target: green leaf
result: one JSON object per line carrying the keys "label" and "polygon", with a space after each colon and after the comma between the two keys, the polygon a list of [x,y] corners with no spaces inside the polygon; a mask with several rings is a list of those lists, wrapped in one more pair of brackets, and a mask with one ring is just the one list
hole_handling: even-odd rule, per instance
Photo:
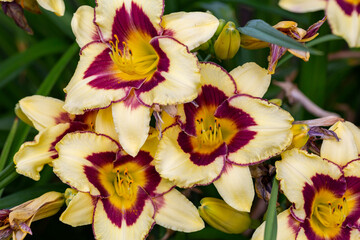
{"label": "green leaf", "polygon": [[52,191],[64,192],[67,187],[67,185],[60,183],[56,183],[54,184],[50,184],[33,187],[23,190],[7,196],[1,199],[0,204],[0,209],[9,208],[16,206],[27,201],[35,198],[38,197],[47,192]]}
{"label": "green leaf", "polygon": [[267,210],[265,227],[264,240],[276,240],[277,232],[277,215],[276,206],[278,194],[278,179],[277,181],[274,177],[272,188],[271,195],[268,208]]}
{"label": "green leaf", "polygon": [[16,72],[20,73],[19,69],[24,67],[29,64],[35,60],[47,55],[58,53],[64,51],[68,47],[67,43],[61,40],[57,39],[47,39],[43,41],[32,46],[25,51],[17,54],[0,63],[0,88],[5,85],[14,78],[17,74],[13,74]]}
{"label": "green leaf", "polygon": [[277,30],[262,20],[258,19],[254,19],[256,20],[251,20],[243,27],[238,28],[238,29],[241,33],[261,40],[267,42],[271,43],[291,49],[295,49],[303,51],[308,51],[312,52],[313,51],[309,49],[305,47],[305,46]]}
{"label": "green leaf", "polygon": [[4,167],[8,161],[7,161],[9,154],[14,138],[18,125],[18,119],[15,119],[12,126],[9,134],[7,138],[3,149],[0,156],[0,171],[3,170]]}

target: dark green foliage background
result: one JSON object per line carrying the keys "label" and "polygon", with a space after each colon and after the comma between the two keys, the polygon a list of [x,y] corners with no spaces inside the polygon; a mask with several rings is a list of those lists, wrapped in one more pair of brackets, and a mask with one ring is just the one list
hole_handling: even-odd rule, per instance
{"label": "dark green foliage background", "polygon": [[[66,0],[66,15],[60,18],[51,13],[44,10],[42,15],[37,15],[25,12],[28,21],[34,32],[33,36],[29,35],[14,24],[11,20],[0,11],[0,149],[4,148],[5,142],[15,117],[14,110],[15,105],[21,98],[36,94],[40,86],[52,69],[54,74],[48,77],[48,82],[39,90],[43,94],[64,100],[64,94],[62,90],[70,80],[78,62],[78,49],[74,44],[75,39],[70,26],[71,17],[78,7],[85,4],[95,6],[92,0]],[[346,41],[335,38],[329,41],[325,41],[311,47],[321,51],[323,55],[312,55],[308,63],[291,56],[287,61],[282,60],[273,78],[279,81],[284,81],[285,77],[294,71],[298,71],[295,83],[299,86],[300,90],[321,107],[329,111],[337,112],[346,119],[360,126],[360,54],[359,49],[348,49]],[[165,13],[180,11],[202,11],[209,10],[219,18],[234,21],[238,27],[243,26],[251,19],[261,19],[272,25],[282,20],[293,20],[299,23],[299,27],[306,28],[323,17],[324,11],[302,14],[294,14],[281,9],[277,5],[277,0],[226,0],[220,1],[202,0],[166,0]],[[22,176],[13,176],[12,181],[4,190],[0,190],[0,208],[8,208],[40,195],[45,192],[51,190],[63,191],[66,187],[53,174],[50,167],[46,167],[42,173],[41,181],[36,182]],[[33,223],[32,228],[34,236],[27,239],[93,239],[90,226],[75,228],[70,227],[58,221],[59,214],[49,219]],[[267,67],[267,57],[270,49],[252,50],[241,49],[233,60],[220,62],[215,59],[209,59],[222,65],[228,70],[249,61],[254,61],[263,67]],[[240,235],[230,235],[222,233],[210,227],[206,228],[200,232],[188,234],[182,233],[175,233],[170,239],[176,240],[195,239],[250,239]],[[6,161],[7,169],[14,168],[11,164],[13,155],[17,150],[29,130],[23,123],[20,122]],[[309,119],[314,117],[298,104],[291,105],[285,100],[284,107],[289,110],[296,120]],[[201,187],[203,194],[192,194],[191,199],[197,207],[201,198],[205,196],[219,196],[213,186]],[[148,239],[161,239],[166,230],[156,225]],[[270,99],[280,96],[281,90],[275,86],[271,86],[265,97]],[[334,58],[338,52],[351,50],[358,58]],[[332,34],[326,22],[320,30],[319,38]],[[31,129],[26,139],[31,141],[36,134],[35,130]],[[207,53],[200,53],[202,58],[206,58]],[[59,62],[63,55],[66,60]],[[3,173],[6,169],[0,173],[0,181]],[[282,198],[282,202],[286,204],[286,199]]]}

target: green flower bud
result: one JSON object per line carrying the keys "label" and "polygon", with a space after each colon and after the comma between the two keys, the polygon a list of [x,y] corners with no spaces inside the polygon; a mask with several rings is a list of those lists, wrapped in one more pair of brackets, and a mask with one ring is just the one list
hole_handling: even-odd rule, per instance
{"label": "green flower bud", "polygon": [[215,42],[214,47],[216,57],[223,60],[233,58],[239,49],[240,47],[240,34],[236,28],[235,24],[234,23],[229,21],[222,30],[219,36]]}
{"label": "green flower bud", "polygon": [[272,103],[275,104],[280,107],[282,104],[282,100],[277,98],[274,99],[272,99],[268,101]]}
{"label": "green flower bud", "polygon": [[251,219],[248,212],[242,212],[238,211],[227,204],[223,200],[209,197],[205,197],[200,201],[201,205],[198,209],[201,217],[210,225],[215,228],[226,233],[233,234],[238,234],[243,232],[249,228],[251,224]]}
{"label": "green flower bud", "polygon": [[226,22],[224,19],[219,19],[219,25],[214,35],[215,39],[216,38],[218,37],[225,26]]}

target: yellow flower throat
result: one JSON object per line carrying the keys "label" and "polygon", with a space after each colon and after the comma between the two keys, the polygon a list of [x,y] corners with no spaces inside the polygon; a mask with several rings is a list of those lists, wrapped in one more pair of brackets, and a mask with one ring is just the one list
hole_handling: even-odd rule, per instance
{"label": "yellow flower throat", "polygon": [[135,196],[134,181],[132,177],[129,173],[127,168],[125,168],[125,169],[122,173],[119,169],[115,169],[116,173],[115,179],[114,180],[114,184],[115,190],[118,196],[126,199],[127,200],[131,200]]}
{"label": "yellow flower throat", "polygon": [[[111,46],[111,52],[109,53],[110,57],[115,65],[121,72],[120,77],[125,80],[133,80],[142,79],[148,77],[154,73],[156,69],[159,60],[158,56],[153,48],[150,44],[140,37],[129,41],[129,44],[123,41],[121,47],[117,35],[113,35],[116,40],[114,44],[113,40],[109,42]],[[133,51],[129,45],[131,44]]]}
{"label": "yellow flower throat", "polygon": [[200,147],[205,145],[206,146],[212,146],[217,145],[223,143],[223,138],[220,123],[215,118],[213,123],[208,125],[209,126],[205,126],[203,118],[201,118],[196,120],[197,124],[198,124],[197,129],[199,129],[200,130],[197,136],[198,138],[198,142]]}

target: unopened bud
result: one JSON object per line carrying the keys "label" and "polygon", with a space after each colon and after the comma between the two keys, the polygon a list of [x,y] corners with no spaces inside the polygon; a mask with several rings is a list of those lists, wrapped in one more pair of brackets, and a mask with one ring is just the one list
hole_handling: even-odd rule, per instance
{"label": "unopened bud", "polygon": [[293,134],[293,139],[289,149],[294,148],[302,148],[307,142],[309,138],[309,134],[308,133],[310,129],[308,125],[304,124],[293,124],[291,130]]}
{"label": "unopened bud", "polygon": [[240,47],[240,34],[235,25],[233,22],[228,22],[222,30],[219,36],[215,42],[214,45],[215,54],[217,58],[224,60],[233,58],[238,51]]}
{"label": "unopened bud", "polygon": [[226,233],[233,234],[238,234],[243,232],[249,228],[251,224],[251,218],[247,212],[241,212],[233,208],[224,202],[223,200],[209,197],[205,197],[200,201],[201,205],[198,209],[201,217],[210,225],[215,228]]}

